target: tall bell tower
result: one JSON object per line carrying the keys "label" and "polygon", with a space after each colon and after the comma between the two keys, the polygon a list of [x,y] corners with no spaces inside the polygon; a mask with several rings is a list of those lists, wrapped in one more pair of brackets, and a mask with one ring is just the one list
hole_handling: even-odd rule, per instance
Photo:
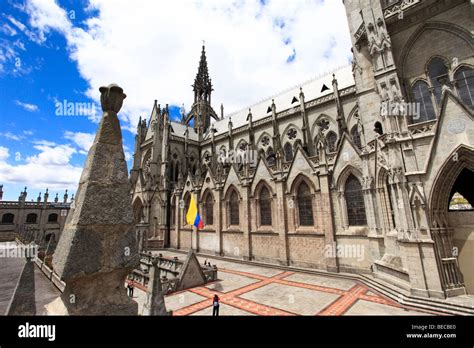
{"label": "tall bell tower", "polygon": [[213,89],[212,82],[209,76],[205,46],[203,45],[197,74],[194,81],[193,87],[194,95],[194,101],[190,111],[185,120],[185,124],[189,124],[194,120],[194,131],[199,134],[199,139],[201,140],[204,133],[209,129],[211,116],[218,121],[218,117],[211,105],[211,96]]}

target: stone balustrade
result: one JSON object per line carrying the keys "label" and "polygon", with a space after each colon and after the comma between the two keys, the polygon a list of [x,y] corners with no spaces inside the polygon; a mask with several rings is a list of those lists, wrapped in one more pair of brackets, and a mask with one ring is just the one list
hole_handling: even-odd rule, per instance
{"label": "stone balustrade", "polygon": [[[174,292],[178,290],[179,282],[179,276],[185,261],[180,260],[176,257],[172,258],[166,257],[162,255],[154,256],[150,253],[140,253],[140,267],[134,270],[128,277],[128,279],[140,285],[145,288],[147,287],[149,280],[149,271],[154,259],[158,260],[158,267],[160,270],[161,281],[163,294],[166,295]],[[216,266],[200,265],[205,277],[207,283],[217,280],[218,271]]]}

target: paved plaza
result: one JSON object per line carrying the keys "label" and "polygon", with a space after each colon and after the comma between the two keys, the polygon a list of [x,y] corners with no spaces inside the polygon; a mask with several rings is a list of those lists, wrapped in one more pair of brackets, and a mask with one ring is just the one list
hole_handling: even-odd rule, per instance
{"label": "paved plaza", "polygon": [[[203,286],[193,288],[175,293],[165,297],[167,311],[172,310],[174,316],[197,315],[212,315],[212,299],[215,293],[220,297],[220,315],[271,315],[284,316],[307,315],[428,315],[435,314],[405,307],[378,293],[361,283],[351,280],[334,277],[278,269],[224,260],[208,259],[212,264],[218,265],[218,280]],[[140,311],[145,299],[145,292],[137,287],[133,298],[139,303]],[[184,254],[167,251],[161,252],[164,256],[184,258]],[[199,256],[199,260],[202,264],[206,258]]]}

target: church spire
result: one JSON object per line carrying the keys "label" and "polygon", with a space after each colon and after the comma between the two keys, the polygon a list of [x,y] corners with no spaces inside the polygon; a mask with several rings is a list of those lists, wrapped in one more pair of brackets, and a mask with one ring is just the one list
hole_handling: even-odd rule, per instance
{"label": "church spire", "polygon": [[190,122],[194,122],[194,130],[198,135],[199,142],[203,140],[204,135],[210,127],[210,122],[211,118],[218,120],[219,118],[211,106],[211,94],[213,90],[212,81],[209,76],[205,47],[204,45],[203,45],[197,74],[194,81],[193,87],[194,95],[194,102],[189,113],[187,114],[183,123],[190,124]]}
{"label": "church spire", "polygon": [[212,84],[209,74],[206,55],[205,46],[203,45],[197,74],[193,85],[193,89],[195,94],[195,102],[204,101],[210,104],[211,100]]}

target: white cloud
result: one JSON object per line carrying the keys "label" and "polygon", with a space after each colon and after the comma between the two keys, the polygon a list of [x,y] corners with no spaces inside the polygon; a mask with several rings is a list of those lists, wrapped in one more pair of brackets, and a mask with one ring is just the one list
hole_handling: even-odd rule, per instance
{"label": "white cloud", "polygon": [[15,103],[20,106],[26,110],[30,112],[34,112],[38,110],[38,106],[34,104],[29,103],[25,103],[18,100],[15,100]]}
{"label": "white cloud", "polygon": [[[112,1],[90,0],[89,9],[97,10],[98,16],[89,19],[79,27],[75,21],[70,21],[65,10],[58,6],[54,0],[28,0],[24,10],[29,14],[29,23],[36,31],[36,37],[47,40],[47,33],[55,29],[66,38],[71,58],[77,63],[80,74],[89,84],[87,95],[99,102],[99,86],[115,82],[123,87],[128,96],[124,104],[123,113],[127,118],[126,128],[134,131],[139,115],[149,117],[153,100],[157,99],[162,104],[185,105],[188,111],[193,98],[190,86],[197,71],[202,39],[206,40],[206,47],[210,73],[214,86],[213,103],[216,110],[223,101],[227,114],[290,86],[295,85],[331,68],[347,63],[350,56],[350,40],[342,1],[286,1],[272,0],[263,7],[259,1],[182,1],[116,0]],[[294,54],[294,60],[287,64],[287,59]]]}
{"label": "white cloud", "polygon": [[0,31],[9,36],[15,36],[17,33],[17,31],[9,25],[8,24],[4,24],[1,28],[0,26]]}
{"label": "white cloud", "polygon": [[[92,145],[95,138],[95,133],[87,133],[79,132],[65,131],[64,138],[72,141],[78,148],[78,153],[85,155],[88,155],[89,150]],[[125,160],[128,161],[133,157],[133,154],[128,146],[124,144],[123,146],[124,150]]]}
{"label": "white cloud", "polygon": [[[83,167],[71,163],[72,156],[78,153],[86,155],[94,139],[94,134],[88,133],[65,131],[64,138],[71,141],[74,144],[60,144],[46,140],[36,140],[31,142],[37,153],[26,157],[24,163],[20,163],[13,165],[7,162],[9,155],[9,149],[0,145],[0,183],[8,183],[26,185],[34,189],[43,189],[46,187],[53,189],[68,189],[74,191],[77,187]],[[132,154],[128,147],[124,146],[126,161],[131,160]],[[20,161],[22,156],[18,150],[15,154],[15,161]]]}
{"label": "white cloud", "polygon": [[19,141],[23,139],[25,137],[21,135],[17,135],[10,132],[6,132],[4,133],[0,133],[0,136],[4,137],[10,140]]}
{"label": "white cloud", "polygon": [[39,34],[36,33],[28,29],[27,26],[20,21],[11,16],[6,16],[7,19],[16,27],[22,32],[32,41],[38,44],[42,44],[45,40],[44,32],[39,30]]}
{"label": "white cloud", "polygon": [[132,151],[130,150],[128,146],[124,144],[123,146],[124,150],[124,154],[125,158],[126,161],[130,161],[132,159],[133,155]]}
{"label": "white cloud", "polygon": [[75,145],[79,147],[79,153],[86,155],[91,147],[95,137],[95,134],[91,133],[75,132],[70,131],[66,131],[64,134],[64,138],[72,141],[76,144]]}
{"label": "white cloud", "polygon": [[36,155],[27,157],[27,162],[32,164],[43,165],[68,165],[72,155],[77,152],[74,148],[69,145],[56,145],[52,146],[44,144],[38,144],[33,146],[35,149],[40,151],[40,153]]}
{"label": "white cloud", "polygon": [[31,142],[36,145],[48,146],[49,147],[56,146],[56,144],[57,143],[46,140],[35,140]]}
{"label": "white cloud", "polygon": [[1,146],[0,147],[0,161],[6,160],[9,156],[9,149],[5,147]]}
{"label": "white cloud", "polygon": [[33,147],[40,152],[26,158],[25,164],[11,165],[6,161],[9,156],[9,149],[5,147],[0,147],[0,182],[5,183],[23,184],[33,188],[42,189],[46,187],[60,189],[68,189],[75,190],[82,172],[82,167],[73,165],[70,162],[72,155],[77,151],[68,145],[53,145],[47,146],[48,142],[40,141]]}

